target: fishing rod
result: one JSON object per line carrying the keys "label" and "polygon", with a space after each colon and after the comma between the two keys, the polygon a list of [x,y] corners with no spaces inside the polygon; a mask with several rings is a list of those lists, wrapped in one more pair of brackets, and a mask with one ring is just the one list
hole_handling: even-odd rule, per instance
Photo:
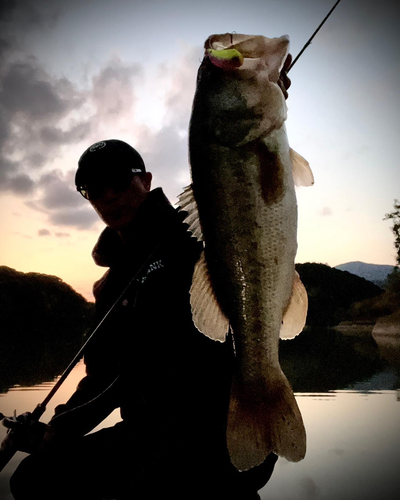
{"label": "fishing rod", "polygon": [[322,21],[313,34],[309,39],[296,57],[288,68],[287,73],[291,70],[294,65],[306,49],[311,43],[313,39],[330,16],[333,12],[341,0],[337,0],[337,1]]}
{"label": "fishing rod", "polygon": [[[43,401],[37,405],[29,417],[29,424],[38,421],[44,413],[48,404],[83,356],[88,346],[92,341],[98,331],[113,311],[122,300],[128,290],[160,247],[160,242],[144,262],[103,317],[96,326],[86,341],[64,371]],[[8,428],[7,434],[0,447],[0,473],[18,450],[13,441],[13,431],[24,423],[15,415],[12,417],[7,417],[0,413],[0,421],[3,420],[3,425]]]}

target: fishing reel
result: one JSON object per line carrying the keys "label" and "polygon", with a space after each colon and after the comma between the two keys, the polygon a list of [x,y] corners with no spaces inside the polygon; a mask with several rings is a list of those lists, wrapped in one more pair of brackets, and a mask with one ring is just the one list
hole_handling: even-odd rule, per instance
{"label": "fishing reel", "polygon": [[0,419],[2,422],[3,426],[7,428],[8,430],[12,428],[18,423],[16,413],[16,411],[14,411],[14,413],[13,417],[6,417],[4,414],[0,413]]}
{"label": "fishing reel", "polygon": [[32,417],[32,413],[28,412],[22,414],[17,416],[15,409],[12,417],[7,417],[0,412],[0,420],[2,420],[3,426],[7,428],[7,432],[11,432],[9,431],[20,428],[23,426],[32,425],[33,423],[37,423],[37,420]]}
{"label": "fishing reel", "polygon": [[[16,411],[14,411],[14,415],[10,417],[5,416],[0,412],[0,416],[3,426],[7,428],[7,435],[2,445],[11,440],[12,445],[15,449],[29,453],[31,453],[37,449],[41,443],[47,427],[47,425],[38,421],[38,418],[35,412],[27,412],[17,416]],[[7,446],[11,446],[9,442]]]}

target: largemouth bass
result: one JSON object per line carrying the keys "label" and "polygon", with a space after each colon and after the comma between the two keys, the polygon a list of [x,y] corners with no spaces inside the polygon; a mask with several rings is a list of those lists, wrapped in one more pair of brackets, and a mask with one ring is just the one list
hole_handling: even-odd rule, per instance
{"label": "largemouth bass", "polygon": [[289,383],[280,366],[278,350],[279,337],[293,338],[304,328],[307,309],[307,294],[295,270],[294,261],[297,248],[297,208],[294,177],[300,185],[312,185],[313,177],[306,160],[289,148],[284,124],[287,112],[285,99],[277,83],[289,46],[289,37],[272,38],[234,34],[212,35],[205,43],[205,55],[199,70],[189,132],[189,144],[192,184],[180,197],[181,208],[189,213],[186,221],[194,235],[204,241],[204,251],[194,271],[191,293],[191,303],[194,323],[206,336],[223,342],[231,328],[235,349],[235,368],[227,426],[227,443],[232,463],[240,470],[246,470],[263,462],[269,453],[273,452],[291,461],[300,461],[306,454],[306,435],[301,415]]}

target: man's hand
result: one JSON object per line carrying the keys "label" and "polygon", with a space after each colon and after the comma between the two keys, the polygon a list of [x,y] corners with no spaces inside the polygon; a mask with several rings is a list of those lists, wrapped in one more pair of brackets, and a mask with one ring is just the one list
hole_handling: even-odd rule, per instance
{"label": "man's hand", "polygon": [[54,432],[51,427],[33,418],[31,412],[26,412],[17,417],[9,418],[5,418],[3,424],[9,429],[10,433],[6,438],[12,441],[12,446],[16,449],[28,453],[32,453],[46,446],[54,437]]}
{"label": "man's hand", "polygon": [[290,54],[289,53],[282,68],[278,82],[277,82],[283,93],[286,100],[288,98],[288,94],[287,90],[288,90],[291,84],[291,81],[288,76],[287,73],[292,61],[292,55]]}

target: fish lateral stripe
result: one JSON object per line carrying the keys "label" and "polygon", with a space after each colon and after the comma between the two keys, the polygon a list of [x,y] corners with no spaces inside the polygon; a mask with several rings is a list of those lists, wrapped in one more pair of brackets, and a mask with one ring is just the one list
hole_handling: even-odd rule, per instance
{"label": "fish lateral stripe", "polygon": [[272,150],[261,140],[257,142],[257,147],[260,164],[260,184],[263,198],[266,204],[270,205],[278,202],[284,194],[285,189],[284,178],[284,167],[279,152]]}

